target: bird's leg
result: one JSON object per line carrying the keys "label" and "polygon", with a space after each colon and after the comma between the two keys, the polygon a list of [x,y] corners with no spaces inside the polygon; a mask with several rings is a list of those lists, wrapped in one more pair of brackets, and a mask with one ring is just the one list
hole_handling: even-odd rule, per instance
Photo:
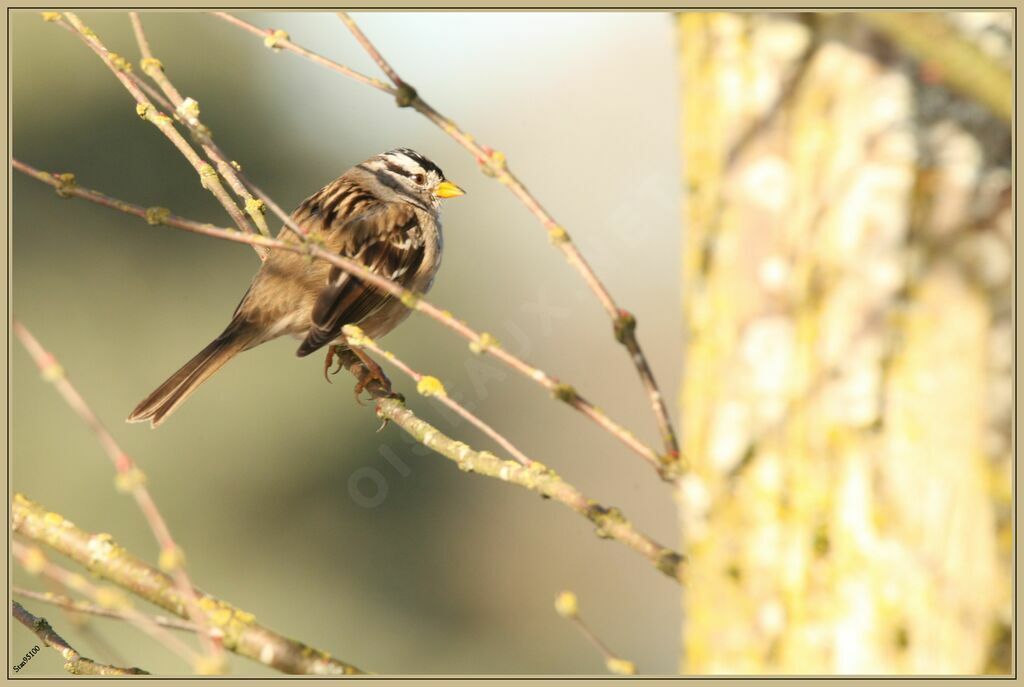
{"label": "bird's leg", "polygon": [[385,388],[387,395],[392,395],[392,390],[391,383],[381,367],[370,357],[364,352],[358,348],[354,348],[350,351],[361,361],[365,372],[360,376],[355,387],[355,394],[357,402],[361,404],[360,396],[363,390],[371,383],[375,381]]}
{"label": "bird's leg", "polygon": [[[338,373],[344,366],[344,347],[337,345],[330,345],[328,348],[324,366],[324,378],[331,384],[330,375]],[[333,361],[337,355],[337,365],[333,371],[329,371]]]}

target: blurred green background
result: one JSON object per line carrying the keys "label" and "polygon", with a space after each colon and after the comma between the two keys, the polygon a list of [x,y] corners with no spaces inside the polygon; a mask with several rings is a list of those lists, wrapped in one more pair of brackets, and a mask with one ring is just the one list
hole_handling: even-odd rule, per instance
{"label": "blurred green background", "polygon": [[[408,443],[400,429],[377,430],[374,413],[353,403],[349,377],[323,382],[320,357],[295,358],[295,341],[279,340],[241,356],[214,377],[158,431],[122,422],[137,402],[220,331],[259,264],[250,249],[147,224],[83,201],[61,200],[47,187],[15,173],[13,180],[13,312],[63,363],[73,381],[144,471],[199,587],[254,613],[260,622],[368,670],[383,673],[598,673],[604,668],[597,652],[551,609],[561,588],[575,590],[590,624],[613,648],[651,674],[676,672],[680,628],[678,586],[623,546],[596,538],[583,518],[523,490],[460,472],[449,462]],[[638,316],[640,338],[674,413],[680,368],[678,91],[672,18],[662,13],[452,13],[360,13],[353,16],[401,74],[434,106],[509,158],[514,169],[570,232],[618,301]],[[599,306],[530,215],[502,187],[480,174],[469,155],[427,121],[372,90],[291,55],[272,53],[259,40],[205,13],[143,13],[155,54],[183,94],[195,98],[218,143],[287,209],[357,162],[391,147],[410,146],[434,159],[469,194],[445,207],[446,258],[430,300],[501,340],[512,351],[567,381],[647,441],[657,437],[644,395]],[[80,184],[144,206],[159,205],[191,218],[227,225],[230,220],[169,142],[135,115],[133,100],[78,38],[28,12],[11,13],[13,149],[16,158],[50,172],[74,171]],[[676,509],[649,468],[591,423],[501,366],[470,354],[463,340],[416,314],[383,343],[417,369],[437,376],[474,411],[593,498],[621,508],[642,529],[668,546],[678,542]],[[130,550],[154,562],[157,548],[132,500],[114,490],[112,469],[94,438],[39,376],[23,348],[12,346],[12,487],[89,530],[109,532]],[[245,14],[257,26],[286,29],[297,42],[368,74],[377,72],[334,14]],[[129,626],[95,620],[126,662],[160,674],[190,672],[178,658]],[[110,48],[138,62],[128,18],[123,12],[83,12],[81,16]],[[391,376],[421,416],[479,448],[496,448],[422,397],[396,372]],[[106,659],[53,609],[27,602],[93,658]],[[23,675],[63,674],[55,652],[42,652]],[[231,656],[233,675],[269,675],[257,663]],[[20,625],[12,636],[15,656],[37,643]],[[382,476],[385,490],[372,499],[374,488],[366,473]],[[16,569],[15,584],[39,585]]]}

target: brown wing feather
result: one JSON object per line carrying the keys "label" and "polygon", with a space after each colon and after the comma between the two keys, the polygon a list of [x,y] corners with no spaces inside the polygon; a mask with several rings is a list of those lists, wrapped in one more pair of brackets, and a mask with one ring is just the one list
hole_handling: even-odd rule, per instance
{"label": "brown wing feather", "polygon": [[[424,247],[414,210],[403,204],[390,204],[376,207],[353,218],[338,230],[347,239],[341,247],[340,254],[359,261],[373,272],[392,279],[401,280],[419,269],[424,257]],[[318,297],[312,310],[312,325],[297,353],[300,357],[308,355],[340,336],[342,328],[348,324],[358,324],[390,301],[394,297],[333,266],[328,275],[327,284]]]}

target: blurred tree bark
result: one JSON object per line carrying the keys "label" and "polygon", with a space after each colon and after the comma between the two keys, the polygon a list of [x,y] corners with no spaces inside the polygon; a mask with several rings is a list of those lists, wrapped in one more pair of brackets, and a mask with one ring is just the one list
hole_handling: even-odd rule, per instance
{"label": "blurred tree bark", "polygon": [[686,190],[683,299],[688,332],[682,399],[684,451],[694,466],[677,491],[689,571],[683,594],[682,673],[1009,673],[1011,602],[1011,244],[1009,129],[989,109],[949,92],[870,25],[849,14],[823,15],[691,13],[678,16]]}

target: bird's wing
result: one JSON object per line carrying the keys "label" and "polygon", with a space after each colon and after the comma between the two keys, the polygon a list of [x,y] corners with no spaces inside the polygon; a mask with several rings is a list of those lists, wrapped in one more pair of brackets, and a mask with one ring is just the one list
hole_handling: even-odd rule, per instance
{"label": "bird's wing", "polygon": [[[360,262],[372,272],[399,282],[405,281],[419,269],[424,258],[425,247],[419,229],[417,216],[411,206],[403,203],[389,203],[374,206],[348,220],[337,230],[342,240],[339,253],[343,256]],[[315,302],[312,313],[312,326],[297,352],[299,356],[308,355],[338,337],[346,324],[358,324],[394,298],[390,295],[333,265],[328,274],[327,283]]]}

